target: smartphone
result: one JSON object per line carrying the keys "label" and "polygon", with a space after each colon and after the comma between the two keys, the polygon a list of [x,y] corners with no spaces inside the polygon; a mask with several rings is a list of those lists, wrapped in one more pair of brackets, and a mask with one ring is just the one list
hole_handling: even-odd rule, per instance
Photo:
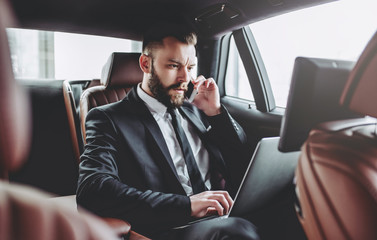
{"label": "smartphone", "polygon": [[186,99],[190,102],[192,102],[197,94],[198,93],[197,89],[194,89],[194,85],[190,79],[190,81],[188,85],[188,89],[185,93]]}

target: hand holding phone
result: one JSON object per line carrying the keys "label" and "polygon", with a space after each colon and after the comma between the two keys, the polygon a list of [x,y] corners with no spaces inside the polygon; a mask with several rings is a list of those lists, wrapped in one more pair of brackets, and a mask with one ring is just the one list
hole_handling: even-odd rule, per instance
{"label": "hand holding phone", "polygon": [[194,105],[199,109],[203,111],[207,116],[214,116],[221,113],[221,108],[219,91],[216,83],[213,78],[206,78],[201,75],[194,80],[192,78],[188,84],[189,91],[186,91],[185,96],[186,94],[186,99]]}
{"label": "hand holding phone", "polygon": [[185,93],[185,95],[187,99],[190,103],[194,100],[195,96],[198,94],[198,90],[196,89],[194,89],[194,84],[192,82],[192,78],[188,84],[188,89]]}

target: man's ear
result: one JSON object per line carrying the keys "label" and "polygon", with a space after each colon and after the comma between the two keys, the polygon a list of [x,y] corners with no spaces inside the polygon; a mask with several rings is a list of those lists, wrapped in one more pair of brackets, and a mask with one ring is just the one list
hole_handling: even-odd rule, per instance
{"label": "man's ear", "polygon": [[151,73],[151,63],[152,65],[151,57],[144,54],[142,54],[139,59],[139,63],[141,70],[145,73]]}

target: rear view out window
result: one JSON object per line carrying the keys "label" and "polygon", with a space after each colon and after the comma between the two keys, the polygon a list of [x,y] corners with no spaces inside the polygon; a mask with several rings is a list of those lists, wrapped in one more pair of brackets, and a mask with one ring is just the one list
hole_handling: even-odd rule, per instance
{"label": "rear view out window", "polygon": [[[377,29],[377,13],[376,15],[377,4],[377,0],[341,0],[285,14],[258,22],[249,25],[256,41],[266,69],[275,99],[276,105],[281,107],[285,107],[295,58],[299,56],[356,61],[360,55],[365,46]],[[232,92],[233,96],[253,100],[252,95],[247,96]],[[239,82],[246,88],[249,84],[248,82]],[[238,81],[244,81],[241,77]],[[233,81],[231,78],[225,81]]]}
{"label": "rear view out window", "polygon": [[254,101],[253,95],[251,89],[247,76],[243,63],[241,59],[234,40],[233,35],[231,38],[229,49],[228,64],[226,72],[226,78],[225,85],[226,95],[230,96],[234,96],[243,99]]}
{"label": "rear view out window", "polygon": [[13,69],[16,78],[27,79],[89,79],[100,78],[102,67],[112,52],[141,52],[141,42],[124,39],[77,34],[20,29],[7,29],[8,41],[10,46]]}

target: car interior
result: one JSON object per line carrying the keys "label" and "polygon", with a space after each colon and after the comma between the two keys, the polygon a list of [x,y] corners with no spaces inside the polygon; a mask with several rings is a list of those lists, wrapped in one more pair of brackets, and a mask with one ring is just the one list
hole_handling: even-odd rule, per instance
{"label": "car interior", "polygon": [[[15,183],[9,179],[9,173],[20,168],[29,155],[29,151],[32,146],[32,137],[33,131],[30,117],[32,113],[29,93],[14,80],[9,55],[9,47],[5,35],[4,27],[13,24],[13,19],[7,4],[0,1],[0,53],[0,73],[1,102],[0,111],[0,130],[1,134],[0,155],[1,180],[0,189],[0,239],[7,239],[118,239],[118,235],[130,232],[130,226],[122,222],[121,226],[112,220],[108,222],[114,226],[110,227],[100,219],[82,209],[79,215],[76,207],[72,207],[70,201],[64,200],[53,201],[55,195],[32,187]],[[115,232],[120,229],[123,233]]]}
{"label": "car interior", "polygon": [[[99,217],[77,206],[75,198],[80,157],[86,142],[85,117],[91,108],[119,101],[125,97],[131,88],[141,82],[143,74],[138,62],[141,51],[112,51],[103,63],[100,77],[78,79],[64,79],[16,77],[11,39],[6,37],[8,28],[63,32],[141,41],[144,32],[152,23],[161,22],[184,23],[198,33],[197,56],[197,75],[212,76],[219,87],[221,102],[246,132],[249,149],[248,156],[252,160],[256,148],[263,148],[258,158],[274,158],[273,167],[267,160],[258,168],[264,169],[251,177],[257,182],[251,201],[260,201],[252,211],[257,215],[266,208],[280,205],[282,194],[287,193],[295,211],[299,226],[297,232],[288,232],[279,239],[377,239],[377,163],[375,90],[377,86],[377,33],[369,37],[354,60],[342,60],[335,57],[299,56],[292,62],[285,106],[280,106],[270,79],[269,66],[262,56],[262,48],[258,48],[256,35],[248,25],[296,11],[337,2],[332,0],[229,0],[225,1],[203,0],[164,1],[136,0],[93,1],[41,0],[0,0],[0,216],[0,239],[56,239],[150,239],[132,230],[132,223],[120,219]],[[237,49],[237,67],[243,65],[252,100],[230,95],[232,84],[228,85],[228,75],[236,70],[232,68],[232,45]],[[240,163],[237,182],[241,183],[250,163]],[[278,45],[279,38],[270,40]],[[271,228],[271,239],[275,239]],[[373,34],[377,30],[376,22]]]}
{"label": "car interior", "polygon": [[345,108],[339,106],[339,100],[343,89],[346,83],[349,74],[354,66],[354,62],[340,61],[329,59],[317,59],[300,57],[295,60],[287,106],[282,121],[282,125],[279,144],[279,150],[283,152],[299,151],[303,143],[307,139],[308,134],[312,127],[319,123],[332,120],[352,118],[357,118],[361,116]]}
{"label": "car interior", "polygon": [[[83,92],[80,98],[80,124],[82,136],[86,136],[85,131],[85,120],[87,114],[91,108],[115,102],[122,100],[131,88],[141,82],[143,74],[139,66],[139,61],[140,53],[120,53],[114,52],[103,67],[102,72],[102,76],[100,82],[100,86],[89,88]],[[86,142],[85,137],[84,138],[84,142]]]}
{"label": "car interior", "polygon": [[[376,123],[375,119],[353,119],[324,122],[312,129],[308,138],[303,146],[297,169],[297,194],[300,205],[299,218],[307,234],[314,239],[371,239],[376,238],[377,232],[375,228],[376,218],[376,186],[375,182],[376,172]],[[366,47],[355,67],[352,71],[340,99],[341,105],[354,112],[367,116],[376,117],[375,109],[371,107],[374,95],[371,91],[375,85],[377,57],[376,53],[377,45],[377,35],[374,35]],[[347,198],[346,202],[343,198]]]}

